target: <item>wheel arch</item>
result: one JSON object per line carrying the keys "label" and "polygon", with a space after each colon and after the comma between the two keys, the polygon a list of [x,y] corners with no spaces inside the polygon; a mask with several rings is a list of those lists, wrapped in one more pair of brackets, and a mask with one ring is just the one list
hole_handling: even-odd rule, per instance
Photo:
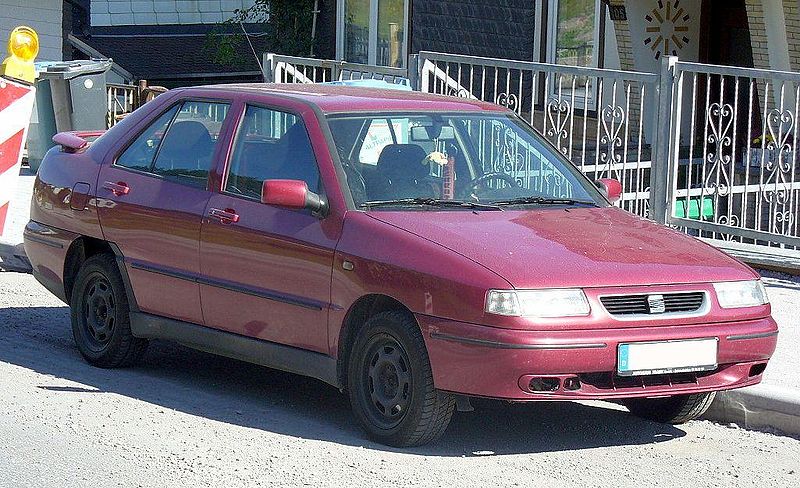
{"label": "wheel arch", "polygon": [[66,254],[63,273],[64,293],[67,303],[70,303],[72,291],[75,284],[75,280],[84,262],[91,257],[100,254],[108,254],[114,256],[117,263],[117,266],[123,281],[131,310],[138,310],[127,272],[124,265],[124,259],[118,247],[113,243],[100,239],[87,236],[81,236],[73,241],[70,245]]}
{"label": "wheel arch", "polygon": [[412,311],[400,301],[390,296],[382,294],[369,294],[361,297],[352,304],[346,315],[339,333],[339,339],[337,351],[337,377],[343,390],[347,388],[347,366],[349,359],[349,355],[358,333],[369,318],[379,313],[387,311],[400,311],[407,314],[416,322]]}

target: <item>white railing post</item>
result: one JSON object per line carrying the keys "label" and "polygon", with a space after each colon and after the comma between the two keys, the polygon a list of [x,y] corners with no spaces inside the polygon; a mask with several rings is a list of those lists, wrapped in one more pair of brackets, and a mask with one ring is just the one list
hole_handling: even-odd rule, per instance
{"label": "white railing post", "polygon": [[265,83],[275,83],[274,62],[274,53],[265,53],[263,60],[263,75]]}
{"label": "white railing post", "polygon": [[658,89],[658,105],[655,114],[655,125],[653,149],[651,156],[650,196],[650,209],[649,218],[663,224],[667,222],[668,201],[673,193],[669,190],[670,170],[677,162],[679,139],[676,135],[681,119],[675,119],[673,111],[674,104],[675,72],[675,67],[679,59],[674,56],[669,56],[662,59]]}

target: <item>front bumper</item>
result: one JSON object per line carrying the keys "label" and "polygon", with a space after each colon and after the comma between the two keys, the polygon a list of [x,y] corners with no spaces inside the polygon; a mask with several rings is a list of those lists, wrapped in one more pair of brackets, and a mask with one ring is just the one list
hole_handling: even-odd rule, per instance
{"label": "front bumper", "polygon": [[[738,388],[759,383],[765,366],[775,349],[777,341],[778,326],[771,317],[755,320],[728,323],[684,326],[659,326],[635,328],[556,331],[530,331],[503,329],[459,322],[417,314],[417,318],[426,342],[436,387],[442,390],[468,395],[521,401],[548,400],[607,399],[697,393]],[[718,337],[718,368],[713,371],[652,376],[624,377],[616,376],[618,343]],[[533,391],[529,384],[533,378],[557,378],[559,387],[553,391]]]}

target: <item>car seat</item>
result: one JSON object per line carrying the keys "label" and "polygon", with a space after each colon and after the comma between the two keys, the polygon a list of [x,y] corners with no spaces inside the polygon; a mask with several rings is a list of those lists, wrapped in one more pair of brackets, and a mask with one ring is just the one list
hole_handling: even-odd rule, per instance
{"label": "car seat", "polygon": [[375,180],[367,191],[371,200],[382,199],[409,198],[421,196],[419,184],[422,179],[429,175],[430,168],[422,163],[428,153],[420,146],[413,144],[391,144],[384,147],[377,162],[377,174],[381,177]]}

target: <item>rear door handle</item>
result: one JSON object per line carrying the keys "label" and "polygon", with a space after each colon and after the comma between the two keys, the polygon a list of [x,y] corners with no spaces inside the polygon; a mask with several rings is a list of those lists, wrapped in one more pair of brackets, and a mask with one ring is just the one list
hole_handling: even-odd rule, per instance
{"label": "rear door handle", "polygon": [[209,216],[216,218],[223,224],[236,223],[239,221],[240,217],[235,210],[231,209],[224,209],[211,208],[209,211]]}
{"label": "rear door handle", "polygon": [[131,188],[124,182],[119,182],[115,183],[113,182],[107,181],[103,183],[102,187],[107,190],[111,191],[114,195],[118,196],[125,195],[129,194]]}

